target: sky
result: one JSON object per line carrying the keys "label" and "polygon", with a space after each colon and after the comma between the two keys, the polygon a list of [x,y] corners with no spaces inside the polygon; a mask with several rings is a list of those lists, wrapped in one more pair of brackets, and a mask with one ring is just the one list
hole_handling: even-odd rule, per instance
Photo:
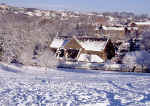
{"label": "sky", "polygon": [[117,11],[119,12],[124,11],[129,12],[133,12],[137,14],[149,14],[150,16],[150,0],[0,0],[0,3],[4,3],[15,6],[22,7],[31,7],[43,9],[60,9],[65,9],[77,11],[88,11],[105,12],[107,11],[112,12]]}

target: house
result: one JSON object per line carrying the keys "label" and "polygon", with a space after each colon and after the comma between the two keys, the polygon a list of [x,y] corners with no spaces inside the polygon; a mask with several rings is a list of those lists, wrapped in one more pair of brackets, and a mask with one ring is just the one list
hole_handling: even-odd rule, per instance
{"label": "house", "polygon": [[116,26],[104,26],[100,25],[102,26],[97,26],[95,30],[96,30],[96,33],[98,33],[106,35],[122,35],[120,36],[126,35],[133,34],[138,32],[138,27],[136,26],[126,26],[122,25]]}
{"label": "house", "polygon": [[95,30],[96,30],[96,33],[98,33],[106,35],[124,35],[125,33],[125,27],[123,26],[107,26],[99,25],[101,26],[97,26]]}
{"label": "house", "polygon": [[97,16],[94,23],[93,22],[93,26],[104,25],[109,25],[108,19],[104,17],[99,17]]}
{"label": "house", "polygon": [[138,27],[139,31],[141,31],[146,28],[150,28],[150,21],[141,21],[137,22],[132,22],[128,24],[131,26]]}
{"label": "house", "polygon": [[74,37],[66,36],[59,36],[55,37],[50,46],[52,50],[56,53],[56,55],[60,60],[71,61],[76,61],[89,62],[93,62],[100,63],[104,62],[109,59],[111,59],[114,55],[115,57],[115,50],[113,44],[109,38],[103,37],[84,36],[79,37],[73,36]]}
{"label": "house", "polygon": [[4,4],[0,4],[0,10],[9,10],[10,8],[10,7]]}
{"label": "house", "polygon": [[58,51],[56,50],[62,48],[66,45],[67,42],[68,44],[69,39],[70,41],[72,37],[68,36],[56,36],[53,40],[50,45],[51,50],[54,52]]}

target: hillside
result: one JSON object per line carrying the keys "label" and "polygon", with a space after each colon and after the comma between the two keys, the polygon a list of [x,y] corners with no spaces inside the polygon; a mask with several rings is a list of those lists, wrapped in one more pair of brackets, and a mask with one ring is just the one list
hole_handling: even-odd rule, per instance
{"label": "hillside", "polygon": [[[89,31],[90,33],[94,33],[90,30],[91,26],[91,25],[87,24],[87,15],[82,15],[79,17],[77,16],[79,15],[68,11],[67,12],[61,11],[49,11],[30,8],[22,8],[14,7],[6,5],[2,4],[4,5],[0,5],[0,49],[0,60],[4,62],[11,63],[17,62],[26,65],[33,65],[44,66],[44,61],[42,57],[46,57],[47,56],[51,59],[53,55],[49,49],[49,46],[54,36],[58,35],[67,35],[72,36],[73,34],[78,35],[78,33],[81,33]],[[83,25],[78,26],[78,25],[81,21]],[[89,30],[87,30],[87,27],[89,27]],[[46,14],[50,14],[48,15],[46,17]],[[94,29],[92,26],[92,30]],[[45,54],[44,56],[42,55]]]}
{"label": "hillside", "polygon": [[1,63],[0,66],[0,105],[9,106],[150,106],[150,74],[123,73],[115,72],[108,72],[97,70],[81,70],[59,69],[48,69],[35,67],[15,66]]}
{"label": "hillside", "polygon": [[[138,38],[143,40],[134,40],[131,46],[130,38],[135,37],[132,33],[128,35],[120,35],[117,30],[116,33],[112,34],[109,30],[107,34],[103,33],[97,32],[96,28],[97,29],[99,25],[103,25],[104,29],[114,30],[121,28],[118,25],[124,26],[131,21],[148,20],[150,19],[147,17],[143,17],[137,16],[131,13],[124,12],[122,13],[116,12],[112,13],[108,12],[104,13],[92,12],[63,11],[49,10],[44,10],[33,8],[16,7],[5,4],[0,4],[0,61],[8,63],[14,63],[33,66],[43,66],[50,67],[54,65],[48,60],[57,60],[51,50],[50,45],[54,37],[59,35],[62,36],[82,36],[101,37],[105,36],[110,38],[116,50],[116,55],[119,57],[116,57],[111,61],[116,62],[122,62],[123,56],[127,53],[123,51],[140,50],[145,50],[149,52],[149,45],[150,45],[149,41],[150,37],[149,38],[150,33],[149,28],[144,28],[143,32],[141,32]],[[113,27],[106,27],[107,26],[115,26]],[[130,16],[130,19],[126,18]],[[122,26],[121,29],[124,29]]]}

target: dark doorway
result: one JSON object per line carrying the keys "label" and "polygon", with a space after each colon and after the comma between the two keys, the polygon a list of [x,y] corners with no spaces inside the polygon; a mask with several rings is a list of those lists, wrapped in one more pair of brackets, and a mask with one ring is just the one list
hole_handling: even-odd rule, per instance
{"label": "dark doorway", "polygon": [[72,48],[68,49],[67,49],[66,53],[67,51],[67,58],[72,59],[74,59],[78,56],[79,50],[75,49],[70,49]]}

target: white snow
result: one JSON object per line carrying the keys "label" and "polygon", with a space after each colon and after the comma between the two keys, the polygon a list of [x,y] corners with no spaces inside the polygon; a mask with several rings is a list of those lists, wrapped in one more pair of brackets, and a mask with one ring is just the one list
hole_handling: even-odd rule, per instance
{"label": "white snow", "polygon": [[97,55],[91,55],[91,62],[104,62],[104,60],[100,57]]}
{"label": "white snow", "polygon": [[94,62],[97,62],[100,63],[105,61],[100,57],[98,55],[94,55],[86,54],[83,53],[79,56],[78,61]]}
{"label": "white snow", "polygon": [[104,50],[104,49],[106,45],[107,41],[92,41],[86,40],[88,41],[81,41],[79,42],[82,47],[86,50],[96,51],[100,51]]}
{"label": "white snow", "polygon": [[107,19],[108,17],[111,22],[115,20],[115,18],[111,16],[107,16]]}
{"label": "white snow", "polygon": [[9,65],[1,63],[0,66],[0,106],[150,106],[150,74],[146,73],[128,73],[112,72],[97,70],[84,70],[62,69],[48,69],[37,67],[31,67],[19,66]]}
{"label": "white snow", "polygon": [[25,14],[31,16],[33,16],[33,13],[31,12],[27,12],[23,14]]}
{"label": "white snow", "polygon": [[99,26],[98,26],[94,29],[97,31],[99,31]]}
{"label": "white snow", "polygon": [[61,39],[57,39],[55,38],[52,42],[50,46],[50,47],[55,48],[59,48],[65,46],[65,44],[69,41],[67,40]]}
{"label": "white snow", "polygon": [[110,30],[111,31],[113,30],[116,31],[114,30],[119,31],[124,31],[124,27],[109,27],[103,26],[103,29],[106,30]]}
{"label": "white snow", "polygon": [[80,105],[83,106],[108,106],[110,104],[108,103],[95,103],[97,104],[92,104]]}
{"label": "white snow", "polygon": [[150,21],[145,21],[147,22],[135,22],[135,24],[140,25],[150,25]]}
{"label": "white snow", "polygon": [[148,66],[150,66],[150,53],[149,53],[145,51],[137,51],[135,52],[130,52],[126,54],[123,60],[123,62],[130,65],[134,65],[139,64],[140,65],[144,64]]}
{"label": "white snow", "polygon": [[[113,27],[109,26],[103,26],[103,29],[107,31],[124,31],[125,27],[121,26],[123,27],[120,26],[120,27],[111,26]],[[128,30],[134,29],[132,30],[138,30],[138,27],[128,27],[127,26]]]}
{"label": "white snow", "polygon": [[105,64],[105,68],[107,69],[118,70],[116,69],[121,69],[121,65],[119,64]]}
{"label": "white snow", "polygon": [[131,29],[135,30],[138,30],[138,27],[128,27],[127,26],[128,30],[133,30]]}
{"label": "white snow", "polygon": [[[75,38],[77,41],[82,47],[83,48],[86,50],[95,51],[100,51],[104,50],[105,47],[107,43],[108,39],[104,41],[93,41],[89,40],[83,41],[78,40],[75,36]],[[63,39],[55,38],[52,42],[50,46],[52,48],[58,48],[63,47],[71,40],[67,39]]]}

